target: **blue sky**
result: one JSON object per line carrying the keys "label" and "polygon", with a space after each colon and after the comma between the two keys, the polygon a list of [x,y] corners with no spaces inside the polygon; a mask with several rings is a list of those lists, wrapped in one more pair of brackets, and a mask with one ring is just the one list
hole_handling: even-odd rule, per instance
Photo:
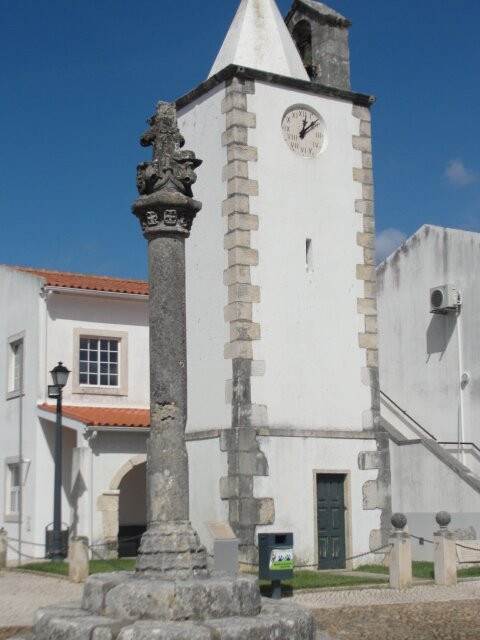
{"label": "blue sky", "polygon": [[[0,57],[2,64],[0,91],[0,263],[128,277],[146,277],[146,244],[129,207],[136,196],[135,164],[150,157],[137,143],[157,100],[173,100],[206,79],[240,0],[185,0],[181,2],[147,0],[0,0]],[[480,60],[480,3],[476,0],[333,0],[331,6],[354,21],[350,34],[353,90],[378,96],[373,110],[374,164],[379,248],[382,255],[425,223],[480,231],[480,175],[478,110],[480,102],[479,64]],[[291,0],[278,0],[279,9],[286,14]]]}

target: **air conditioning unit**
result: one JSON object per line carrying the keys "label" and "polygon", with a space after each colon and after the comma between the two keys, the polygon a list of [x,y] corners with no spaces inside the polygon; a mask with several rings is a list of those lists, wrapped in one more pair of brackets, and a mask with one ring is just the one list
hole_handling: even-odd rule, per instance
{"label": "air conditioning unit", "polygon": [[445,314],[449,311],[457,311],[461,304],[461,296],[459,291],[454,285],[444,285],[435,287],[430,290],[430,301],[431,313]]}

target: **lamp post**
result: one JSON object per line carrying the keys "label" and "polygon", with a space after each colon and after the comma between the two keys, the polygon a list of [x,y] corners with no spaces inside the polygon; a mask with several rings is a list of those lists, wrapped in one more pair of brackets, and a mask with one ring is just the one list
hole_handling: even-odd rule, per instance
{"label": "lamp post", "polygon": [[53,381],[53,385],[49,385],[48,390],[49,397],[53,397],[57,399],[55,444],[55,467],[54,492],[53,542],[52,562],[63,562],[64,556],[62,552],[61,529],[61,499],[62,477],[62,395],[63,389],[67,383],[70,372],[60,361],[57,366],[50,371]]}

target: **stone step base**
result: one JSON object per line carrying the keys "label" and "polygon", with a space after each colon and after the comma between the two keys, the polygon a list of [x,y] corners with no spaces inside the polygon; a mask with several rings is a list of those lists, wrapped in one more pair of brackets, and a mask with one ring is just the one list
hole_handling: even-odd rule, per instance
{"label": "stone step base", "polygon": [[289,604],[268,602],[264,600],[260,614],[256,616],[237,616],[193,622],[189,621],[173,622],[169,621],[140,620],[133,623],[95,615],[73,605],[60,605],[41,609],[37,612],[34,633],[34,640],[228,640],[316,640],[315,625],[312,615],[306,610]]}

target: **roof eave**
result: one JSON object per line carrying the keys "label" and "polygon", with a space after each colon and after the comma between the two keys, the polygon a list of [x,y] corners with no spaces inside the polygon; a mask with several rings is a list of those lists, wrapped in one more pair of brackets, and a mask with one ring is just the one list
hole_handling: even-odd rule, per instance
{"label": "roof eave", "polygon": [[187,106],[219,85],[234,77],[246,80],[257,80],[274,84],[278,84],[282,86],[295,88],[312,93],[338,98],[351,102],[356,105],[370,107],[375,103],[376,99],[374,96],[328,86],[306,80],[302,80],[249,68],[236,65],[229,65],[207,80],[194,89],[177,99],[176,104],[177,108],[180,109]]}

